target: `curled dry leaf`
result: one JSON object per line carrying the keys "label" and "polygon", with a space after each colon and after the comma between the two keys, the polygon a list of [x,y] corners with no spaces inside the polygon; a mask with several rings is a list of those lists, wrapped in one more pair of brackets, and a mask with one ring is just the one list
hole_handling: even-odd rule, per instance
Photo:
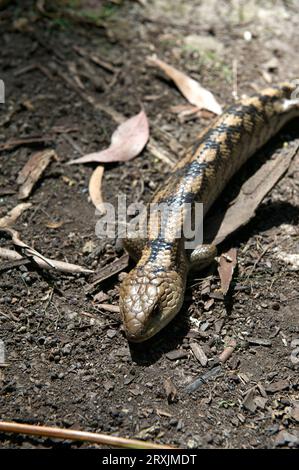
{"label": "curled dry leaf", "polygon": [[166,75],[172,79],[185,98],[193,105],[194,105],[200,109],[205,109],[217,115],[222,113],[222,109],[220,105],[217,101],[212,93],[208,90],[204,88],[195,80],[187,76],[187,75],[171,66],[156,57],[149,57],[148,60],[150,64],[158,67],[162,69]]}
{"label": "curled dry leaf", "polygon": [[53,229],[57,229],[63,226],[64,222],[63,221],[59,221],[55,222],[56,221],[50,221],[45,224],[45,226],[48,228]]}
{"label": "curled dry leaf", "polygon": [[102,179],[104,171],[104,167],[100,165],[93,172],[89,182],[89,194],[92,202],[96,208],[100,213],[100,214],[104,214],[106,212],[104,208],[104,200],[103,202],[101,187],[102,189]]}
{"label": "curled dry leaf", "polygon": [[[68,273],[89,274],[93,273],[93,271],[78,265],[61,261],[54,260],[50,260],[46,258],[46,261],[45,261],[39,257],[35,256],[30,256],[38,266],[44,269],[50,269],[54,268],[58,271],[60,271]],[[5,248],[0,248],[0,258],[12,261],[21,261],[27,259],[16,251]],[[31,255],[31,253],[25,250],[25,254]]]}
{"label": "curled dry leaf", "polygon": [[23,212],[31,207],[33,205],[30,203],[23,203],[19,204],[10,211],[8,212],[6,216],[2,217],[0,220],[0,227],[3,228],[13,225]]}
{"label": "curled dry leaf", "polygon": [[106,162],[129,161],[138,155],[142,150],[146,144],[149,138],[149,123],[145,111],[141,109],[141,112],[120,124],[113,134],[111,140],[111,145],[106,149],[101,151],[88,154],[75,160],[71,160],[69,164],[85,163],[92,162],[97,162],[101,163]]}
{"label": "curled dry leaf", "polygon": [[220,257],[218,270],[221,282],[221,290],[224,295],[228,292],[230,284],[232,279],[233,273],[237,263],[237,251],[234,247],[227,252],[222,254]]}

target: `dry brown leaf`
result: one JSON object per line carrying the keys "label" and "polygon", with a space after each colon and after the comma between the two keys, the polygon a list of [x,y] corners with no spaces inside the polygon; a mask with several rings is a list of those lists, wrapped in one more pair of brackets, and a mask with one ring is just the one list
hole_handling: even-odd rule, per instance
{"label": "dry brown leaf", "polygon": [[212,112],[217,115],[222,113],[222,109],[220,105],[217,101],[212,93],[208,90],[204,88],[195,80],[187,76],[187,75],[171,66],[156,57],[149,57],[148,60],[151,65],[157,66],[163,70],[165,74],[173,80],[178,88],[186,99],[192,104],[196,106],[200,109],[205,109]]}
{"label": "dry brown leaf", "polygon": [[23,199],[27,198],[30,194],[33,187],[40,177],[52,159],[52,158],[57,159],[56,151],[47,149],[49,150],[34,153],[19,173],[17,180],[17,182],[20,186],[18,196],[19,199]]}
{"label": "dry brown leaf", "polygon": [[237,251],[235,248],[231,248],[228,252],[221,254],[219,262],[218,270],[221,282],[221,290],[224,295],[228,292],[232,278],[234,270],[236,266],[237,262]]}
{"label": "dry brown leaf", "polygon": [[141,109],[141,112],[120,124],[113,134],[111,140],[111,144],[107,149],[97,152],[91,153],[77,159],[69,161],[69,164],[85,163],[90,162],[97,162],[101,163],[105,162],[128,161],[137,156],[142,150],[146,144],[149,138],[149,123],[145,111]]}
{"label": "dry brown leaf", "polygon": [[8,214],[0,219],[0,227],[3,228],[13,225],[23,212],[32,206],[32,204],[30,203],[22,203],[20,204],[19,204],[10,211],[9,210]]}
{"label": "dry brown leaf", "polygon": [[92,202],[96,208],[100,213],[100,214],[104,214],[106,212],[104,206],[104,200],[103,202],[101,187],[102,189],[102,179],[104,171],[104,167],[100,165],[93,172],[89,182],[89,194]]}
{"label": "dry brown leaf", "polygon": [[[209,217],[205,220],[205,227],[204,238],[206,243],[211,243],[218,245],[232,233],[250,221],[254,216],[256,210],[263,199],[288,169],[293,159],[298,154],[299,145],[297,140],[288,152],[284,151],[269,160],[250,178],[244,183],[237,198],[231,204],[225,212]],[[215,226],[217,229],[215,232]]]}

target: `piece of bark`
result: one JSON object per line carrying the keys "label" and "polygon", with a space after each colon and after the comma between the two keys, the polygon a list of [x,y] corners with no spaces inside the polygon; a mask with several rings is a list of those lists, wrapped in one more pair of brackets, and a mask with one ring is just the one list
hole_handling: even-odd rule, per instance
{"label": "piece of bark", "polygon": [[280,380],[278,381],[273,383],[266,386],[265,387],[266,392],[275,394],[274,393],[282,391],[288,389],[290,386],[290,384],[288,380]]}
{"label": "piece of bark", "polygon": [[242,404],[244,408],[252,412],[253,413],[255,412],[257,408],[257,404],[255,402],[255,388],[252,388],[247,392]]}
{"label": "piece of bark", "polygon": [[181,349],[176,349],[178,350],[173,350],[168,352],[165,354],[168,359],[171,360],[178,360],[184,358],[185,358],[189,355],[188,354],[185,350]]}
{"label": "piece of bark", "polygon": [[198,360],[203,367],[205,367],[206,366],[208,362],[208,358],[199,344],[195,342],[191,342],[190,345],[192,351],[197,360]]}
{"label": "piece of bark", "polygon": [[128,265],[129,260],[129,256],[128,254],[124,254],[120,258],[113,261],[113,262],[108,265],[104,266],[98,274],[97,272],[97,279],[92,282],[85,290],[85,293],[88,294],[92,293],[97,287],[100,283],[116,274],[125,269]]}
{"label": "piece of bark", "polygon": [[218,271],[220,277],[221,283],[221,290],[224,296],[226,295],[229,289],[232,279],[235,268],[237,264],[237,251],[235,248],[231,248],[228,252],[221,254],[219,262]]}
{"label": "piece of bark", "polygon": [[168,403],[172,403],[176,400],[178,393],[177,389],[173,383],[170,377],[165,379],[163,384],[165,392],[167,397]]}
{"label": "piece of bark", "polygon": [[248,340],[249,344],[252,345],[263,346],[267,347],[271,347],[272,345],[272,341],[264,338],[257,338],[249,337]]}
{"label": "piece of bark", "polygon": [[55,151],[51,149],[44,150],[46,151],[37,152],[33,154],[19,173],[17,180],[17,184],[20,185],[18,196],[19,199],[23,199],[27,198],[30,194],[33,187],[39,179],[46,168],[49,164],[52,159],[58,159]]}
{"label": "piece of bark", "polygon": [[[278,155],[264,163],[256,173],[244,183],[237,198],[231,204],[224,214],[224,213],[208,217],[205,221],[205,241],[219,244],[232,233],[249,222],[254,216],[256,210],[264,198],[273,187],[288,169],[299,148],[299,144],[298,143],[287,152],[283,151]],[[215,235],[215,226],[218,227],[217,233]]]}

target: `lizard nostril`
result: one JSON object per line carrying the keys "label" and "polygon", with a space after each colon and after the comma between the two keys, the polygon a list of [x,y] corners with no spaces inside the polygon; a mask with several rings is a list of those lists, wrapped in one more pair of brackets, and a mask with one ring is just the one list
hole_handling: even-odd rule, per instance
{"label": "lizard nostril", "polygon": [[152,311],[152,315],[153,317],[158,315],[160,313],[160,309],[159,305],[155,305]]}

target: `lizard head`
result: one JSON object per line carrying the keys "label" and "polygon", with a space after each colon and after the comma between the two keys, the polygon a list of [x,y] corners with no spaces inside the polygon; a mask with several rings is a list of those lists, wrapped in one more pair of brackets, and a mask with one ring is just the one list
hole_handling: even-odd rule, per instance
{"label": "lizard head", "polygon": [[155,267],[149,263],[147,263],[141,266],[137,266],[127,275],[122,284],[120,290],[120,310],[127,338],[132,342],[141,342],[146,340],[154,335],[170,322],[180,309],[183,303],[185,284],[186,280],[184,276],[173,270],[166,270]]}

